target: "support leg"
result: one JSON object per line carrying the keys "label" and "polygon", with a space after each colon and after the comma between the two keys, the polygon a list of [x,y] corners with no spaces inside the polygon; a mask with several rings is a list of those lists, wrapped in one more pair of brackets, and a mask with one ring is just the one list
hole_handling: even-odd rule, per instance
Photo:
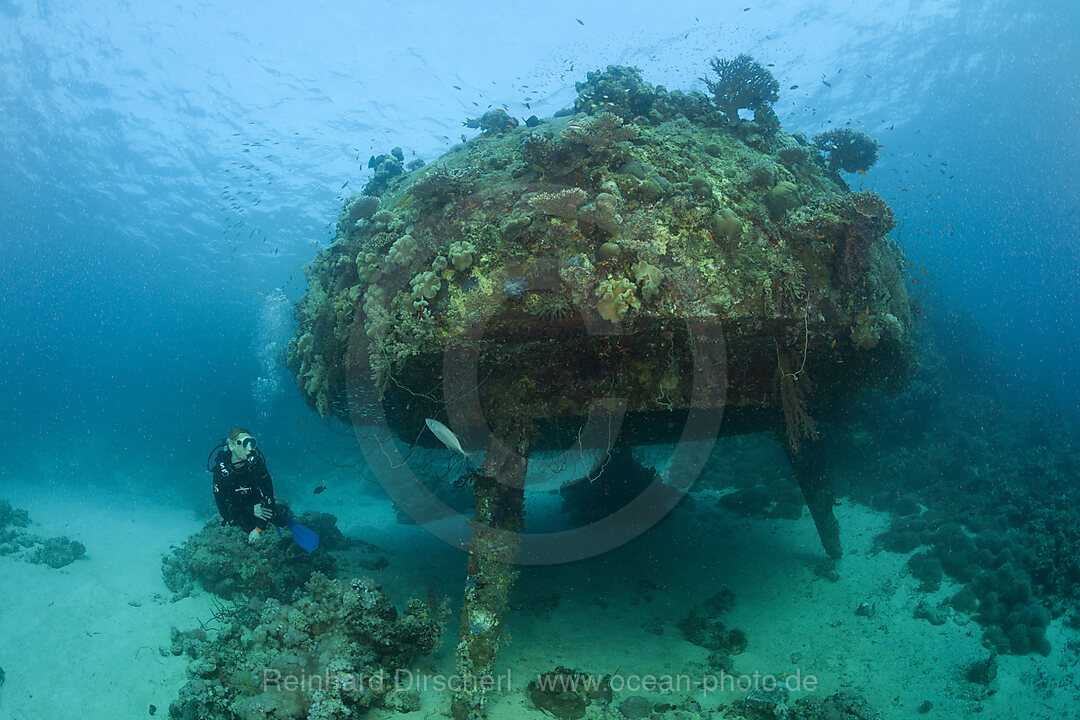
{"label": "support leg", "polygon": [[474,481],[475,510],[466,584],[462,607],[460,638],[456,653],[457,674],[461,682],[453,693],[451,709],[454,720],[479,720],[484,717],[490,685],[484,685],[495,677],[495,657],[499,648],[508,595],[517,574],[512,564],[519,545],[519,533],[523,525],[525,477],[529,444],[523,431],[518,436],[514,448],[495,443],[489,450],[483,471]]}
{"label": "support leg", "polygon": [[832,558],[836,559],[842,556],[839,525],[833,513],[834,497],[831,483],[823,469],[822,454],[822,442],[818,440],[810,440],[801,443],[798,450],[793,450],[784,433],[780,432],[781,440],[797,481],[805,498],[825,552]]}

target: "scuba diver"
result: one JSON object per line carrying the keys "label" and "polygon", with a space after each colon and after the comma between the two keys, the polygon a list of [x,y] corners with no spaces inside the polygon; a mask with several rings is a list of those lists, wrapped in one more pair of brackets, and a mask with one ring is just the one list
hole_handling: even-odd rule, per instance
{"label": "scuba diver", "polygon": [[214,496],[224,525],[236,525],[248,534],[248,542],[253,544],[259,541],[268,523],[289,529],[295,542],[309,554],[319,547],[319,537],[314,531],[296,522],[286,503],[279,504],[275,501],[271,477],[266,466],[265,457],[257,447],[255,438],[244,428],[234,427],[224,441],[212,450],[207,460],[207,470],[211,472]]}
{"label": "scuba diver", "polygon": [[234,427],[225,441],[211,452],[212,466],[208,458],[208,469],[212,474],[214,497],[224,524],[237,526],[248,533],[248,542],[257,543],[269,522],[280,527],[286,526],[287,508],[278,508],[275,502],[271,477],[266,466],[265,457],[257,447],[255,438],[244,428]]}

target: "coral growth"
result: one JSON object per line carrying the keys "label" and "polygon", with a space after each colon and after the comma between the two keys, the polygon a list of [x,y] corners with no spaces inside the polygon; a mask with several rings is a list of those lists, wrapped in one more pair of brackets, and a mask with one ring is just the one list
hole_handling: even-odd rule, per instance
{"label": "coral growth", "polygon": [[537,193],[526,197],[529,205],[549,215],[566,219],[573,219],[576,215],[578,209],[587,199],[587,193],[580,188],[574,187],[562,189],[554,192]]}
{"label": "coral growth", "polygon": [[361,578],[347,584],[316,572],[287,602],[273,599],[220,606],[212,623],[216,637],[208,641],[206,631],[172,632],[172,653],[190,655],[189,680],[170,707],[170,718],[243,718],[263,720],[324,720],[358,717],[373,707],[417,708],[416,691],[398,684],[416,655],[428,655],[438,648],[448,615],[446,605],[412,599],[400,612],[373,581]]}
{"label": "coral growth", "polygon": [[374,253],[368,252],[363,253],[359,253],[357,257],[357,271],[360,280],[365,283],[372,283],[376,282],[382,277],[381,258]]}
{"label": "coral growth", "polygon": [[773,220],[780,220],[785,213],[799,206],[801,202],[797,186],[789,181],[780,181],[765,194],[763,200]]}
{"label": "coral growth", "polygon": [[[887,207],[870,196],[852,195],[835,174],[810,159],[811,144],[804,138],[754,123],[730,122],[703,92],[681,93],[643,83],[635,70],[615,67],[588,76],[576,109],[457,145],[429,167],[393,178],[372,215],[349,226],[308,268],[309,293],[299,306],[297,342],[289,344],[288,361],[308,402],[321,413],[347,417],[348,373],[366,374],[380,392],[426,396],[437,356],[483,320],[485,338],[508,340],[504,367],[534,373],[538,411],[553,397],[546,384],[568,379],[544,366],[546,355],[526,359],[529,348],[512,340],[529,334],[528,316],[548,320],[581,313],[583,321],[627,322],[642,346],[619,349],[632,366],[617,369],[636,410],[672,409],[671,397],[689,398],[689,379],[662,337],[673,317],[734,324],[743,340],[733,361],[752,369],[729,386],[732,402],[781,409],[773,369],[774,341],[787,350],[801,346],[793,334],[807,317],[814,378],[826,395],[855,375],[868,385],[885,376],[903,382],[905,363],[890,361],[908,351],[910,318],[901,255],[883,237],[893,222]],[[716,64],[728,81],[740,83],[723,92],[715,73],[712,81],[727,108],[767,110],[774,92],[769,74],[746,58]],[[580,392],[562,389],[569,405],[554,412],[572,415],[583,410]],[[543,323],[560,326],[559,342],[570,340],[571,323]],[[507,376],[506,385],[490,379],[483,392],[515,385]],[[374,163],[402,162],[393,152]],[[855,358],[845,354],[853,347],[868,351]]]}
{"label": "coral growth", "polygon": [[363,195],[377,197],[386,192],[393,180],[404,173],[403,161],[405,156],[400,148],[394,148],[389,155],[372,156],[369,160],[368,167],[374,170],[373,176],[365,185],[362,192]]}
{"label": "coral growth", "polygon": [[450,245],[448,252],[450,262],[458,272],[464,272],[473,264],[476,253],[476,249],[472,242],[466,241],[456,241]]}
{"label": "coral growth", "polygon": [[7,500],[0,500],[0,556],[15,556],[33,564],[40,564],[59,569],[81,558],[86,554],[84,545],[65,536],[45,538],[26,532],[23,528],[29,527],[30,521],[26,510],[12,507]]}
{"label": "coral growth", "polygon": [[872,190],[847,196],[845,203],[850,210],[848,214],[849,220],[844,230],[841,247],[836,268],[838,277],[849,284],[854,284],[859,278],[865,265],[867,251],[872,243],[886,234],[895,226],[892,209]]}
{"label": "coral growth", "polygon": [[838,281],[847,286],[859,285],[866,274],[869,249],[896,226],[891,209],[880,196],[870,190],[838,197],[818,198],[788,213],[786,230],[791,237],[807,242],[817,240],[827,242],[832,256],[831,265]]}
{"label": "coral growth", "polygon": [[808,411],[808,394],[814,389],[806,373],[804,363],[795,370],[792,354],[778,351],[777,362],[777,371],[779,376],[780,396],[788,445],[794,451],[798,451],[804,441],[817,439],[819,435],[816,423]]}
{"label": "coral growth", "polygon": [[638,287],[641,291],[641,297],[647,301],[659,296],[661,284],[663,280],[663,272],[657,267],[642,261],[640,261],[633,266],[634,278]]}
{"label": "coral growth", "polygon": [[729,208],[724,207],[712,216],[711,229],[715,238],[720,238],[732,242],[739,240],[743,233],[743,224],[737,215]]}
{"label": "coral growth", "polygon": [[635,310],[640,306],[634,293],[637,287],[634,283],[625,278],[609,278],[600,283],[595,295],[599,298],[597,309],[601,317],[613,323],[618,322],[631,310]]}
{"label": "coral growth", "polygon": [[420,252],[419,245],[412,235],[406,234],[398,238],[389,249],[386,258],[388,263],[405,268],[409,267],[418,259]]}
{"label": "coral growth", "polygon": [[579,216],[581,222],[592,225],[609,234],[614,235],[618,233],[622,224],[622,219],[618,212],[618,198],[611,193],[603,192],[598,194],[593,202],[582,207]]}
{"label": "coral growth", "polygon": [[71,540],[65,536],[44,539],[27,560],[32,563],[47,565],[54,568],[60,568],[65,566],[85,555],[85,546],[80,542]]}
{"label": "coral growth", "polygon": [[741,54],[733,59],[722,59],[715,57],[710,60],[710,66],[717,77],[706,77],[706,84],[716,105],[731,122],[739,120],[738,111],[744,109],[753,111],[756,117],[764,110],[771,110],[770,106],[778,100],[779,83],[769,70],[747,54]]}
{"label": "coral growth", "polygon": [[561,137],[564,141],[584,144],[592,150],[609,146],[615,143],[633,139],[640,133],[639,129],[636,125],[625,123],[619,116],[607,111],[584,117],[567,125],[561,133]]}
{"label": "coral growth", "polygon": [[907,552],[922,544],[929,547],[909,557],[908,568],[926,591],[936,590],[945,577],[965,585],[951,598],[950,605],[954,610],[973,616],[984,628],[983,644],[1001,654],[1049,654],[1049,645],[1045,635],[1050,619],[1050,612],[1034,599],[1030,575],[1016,567],[1027,561],[1025,548],[1014,539],[988,530],[973,536],[954,522],[938,524],[923,516],[895,519],[891,528],[875,539],[880,547],[895,552]]}
{"label": "coral growth", "polygon": [[337,228],[338,234],[344,236],[360,219],[369,220],[379,210],[379,199],[368,195],[358,194],[348,200],[339,215]]}
{"label": "coral growth", "polygon": [[412,279],[411,284],[413,303],[413,308],[418,311],[427,310],[429,303],[428,301],[434,299],[441,287],[441,282],[435,272],[431,271],[427,271],[419,274]]}
{"label": "coral growth", "polygon": [[748,643],[746,632],[738,629],[729,629],[720,618],[734,607],[735,597],[729,588],[723,588],[699,606],[693,607],[687,616],[678,622],[678,626],[686,640],[709,650],[708,663],[712,669],[730,673],[733,669],[732,656],[740,654],[746,650]]}
{"label": "coral growth", "polygon": [[510,131],[518,126],[518,121],[502,109],[498,108],[485,112],[481,117],[468,119],[463,123],[470,128],[480,128],[482,136],[487,137]]}
{"label": "coral growth", "polygon": [[287,534],[277,537],[269,536],[261,543],[254,545],[248,543],[244,534],[235,528],[223,526],[218,519],[208,521],[207,525],[162,559],[162,574],[166,585],[178,599],[199,588],[226,599],[243,596],[287,598],[315,572],[332,572],[337,562],[328,551],[348,547],[351,543],[336,529],[336,519],[330,515],[318,513],[306,513],[297,520],[320,535],[320,551],[308,554],[299,549]]}
{"label": "coral growth", "polygon": [[469,167],[459,167],[451,168],[438,165],[424,170],[411,187],[411,192],[423,201],[436,205],[441,205],[451,200],[454,196],[464,194],[468,192],[480,173],[477,169]]}
{"label": "coral growth", "polygon": [[605,708],[613,700],[613,692],[610,683],[610,676],[602,678],[590,673],[560,666],[551,671],[544,673],[528,684],[526,691],[533,706],[544,713],[560,720],[573,720],[584,717],[589,707],[595,703]]}
{"label": "coral growth", "polygon": [[781,712],[774,711],[770,713],[772,718],[786,717],[790,720],[881,720],[882,715],[869,704],[864,697],[849,692],[839,692],[824,698],[811,695],[797,699],[792,707],[783,707]]}
{"label": "coral growth", "polygon": [[9,501],[0,499],[0,531],[6,531],[9,525],[16,527],[27,527],[29,524],[29,515],[25,509],[16,508],[11,505]]}
{"label": "coral growth", "polygon": [[562,294],[552,293],[533,293],[527,306],[528,311],[535,316],[548,320],[562,319],[570,316],[575,312],[572,302]]}
{"label": "coral growth", "polygon": [[592,114],[600,112],[612,112],[627,120],[648,113],[656,100],[656,93],[652,85],[642,79],[639,68],[609,65],[604,72],[594,71],[587,73],[586,81],[576,83],[577,96],[574,106],[574,112]]}
{"label": "coral growth", "polygon": [[[625,398],[627,418],[660,441],[679,425],[663,414],[724,407],[753,423],[787,420],[792,445],[813,438],[832,397],[891,378],[903,382],[910,357],[909,312],[901,252],[884,237],[893,218],[876,196],[853,196],[838,175],[812,159],[807,140],[780,130],[770,105],[779,97],[776,78],[748,56],[713,62],[712,97],[649,86],[632,68],[609,68],[583,83],[575,108],[457,144],[428,168],[390,179],[371,218],[348,227],[307,269],[309,291],[298,312],[298,330],[288,358],[309,403],[321,412],[349,419],[355,402],[383,415],[398,438],[414,437],[419,423],[446,410],[437,399],[474,393],[487,418],[497,418],[500,438],[520,432],[515,458],[560,441],[593,410],[599,387],[608,398]],[[511,460],[495,462],[489,453],[484,472],[472,477],[475,513],[457,664],[464,675],[488,674],[502,641],[502,610],[515,572],[506,563],[515,555],[524,504]],[[839,552],[828,490],[815,489],[809,505],[831,555]],[[479,365],[460,388],[446,363],[448,347],[465,350]],[[455,694],[452,711],[457,718],[481,712],[487,693],[470,689]],[[746,637],[725,629],[721,637],[726,654],[744,647]],[[610,475],[597,478],[598,492],[618,486]],[[860,311],[868,317],[867,332],[854,334]],[[745,109],[754,111],[753,123],[738,118]]]}
{"label": "coral growth", "polygon": [[816,146],[828,155],[828,167],[832,170],[842,170],[850,173],[861,172],[865,174],[874,165],[878,158],[878,144],[876,140],[865,133],[849,128],[842,128],[815,135],[813,139]]}
{"label": "coral growth", "polygon": [[808,149],[799,145],[792,145],[778,149],[777,156],[780,162],[786,167],[793,170],[799,169],[809,160],[809,153]]}

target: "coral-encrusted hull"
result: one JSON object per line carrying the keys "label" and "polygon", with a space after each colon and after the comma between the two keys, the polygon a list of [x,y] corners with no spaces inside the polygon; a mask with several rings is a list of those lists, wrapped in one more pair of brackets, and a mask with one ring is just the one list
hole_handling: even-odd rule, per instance
{"label": "coral-encrusted hull", "polygon": [[[639,127],[602,113],[549,121],[471,142],[430,167],[395,177],[377,203],[361,195],[342,211],[338,240],[309,267],[309,290],[299,314],[300,331],[289,347],[289,360],[309,401],[321,414],[350,418],[347,371],[364,373],[383,392],[406,389],[425,396],[437,385],[445,349],[479,338],[539,389],[537,403],[551,402],[538,417],[574,415],[576,393],[547,379],[562,375],[623,374],[638,410],[678,409],[688,381],[670,362],[689,318],[725,337],[730,393],[719,400],[730,406],[780,406],[782,365],[826,394],[869,383],[901,382],[911,367],[910,318],[900,251],[884,237],[893,224],[891,210],[873,193],[850,194],[805,145],[779,131],[768,139],[674,119]],[[542,337],[544,354],[534,359],[524,341]]]}
{"label": "coral-encrusted hull", "polygon": [[[482,409],[521,381],[521,368],[527,368],[534,406],[522,411],[541,419],[534,449],[565,448],[578,441],[578,431],[595,400],[604,397],[621,399],[627,412],[619,427],[619,442],[636,445],[657,444],[700,438],[698,432],[711,432],[707,427],[684,427],[690,408],[723,408],[723,434],[776,430],[782,406],[775,333],[753,332],[734,323],[650,320],[643,325],[629,324],[618,334],[590,335],[582,320],[572,317],[538,322],[519,313],[506,313],[488,322],[481,342],[455,345],[454,356],[475,359],[476,372],[463,373],[459,362],[446,363],[445,353],[413,356],[380,398],[360,367],[350,393],[353,399],[353,420],[362,419],[364,412],[378,412],[399,436],[413,438],[426,419],[443,411],[444,397],[411,392],[418,386],[443,387],[448,398],[473,390],[465,386],[474,381]],[[801,377],[815,388],[814,416],[826,413],[854,388],[882,378],[889,352],[885,346],[856,351],[848,344],[833,350],[818,341],[808,346],[808,361]],[[488,428],[484,415],[458,417],[454,427],[469,447],[479,447]],[[707,384],[694,398],[694,347],[709,346],[711,367],[699,369],[698,382]],[[437,447],[434,437],[422,433],[419,443]],[[696,345],[691,343],[689,326],[696,332]]]}
{"label": "coral-encrusted hull", "polygon": [[[775,426],[784,442],[826,553],[839,558],[841,545],[831,486],[821,470],[817,419],[839,395],[862,385],[900,383],[911,367],[910,317],[900,251],[884,237],[893,226],[892,212],[874,193],[850,193],[836,169],[806,138],[782,132],[769,104],[776,99],[776,80],[757,61],[714,62],[713,99],[654,88],[629,68],[610,68],[580,85],[575,115],[518,124],[495,109],[470,122],[482,135],[442,156],[432,167],[405,166],[399,148],[371,161],[376,175],[339,215],[337,239],[308,268],[309,287],[287,355],[307,399],[318,412],[360,422],[377,413],[410,444],[425,436],[425,418],[447,418],[465,447],[487,449],[481,471],[471,474],[474,498],[469,562],[456,664],[462,678],[491,675],[524,524],[525,480],[530,453],[539,448],[662,442]],[[479,720],[485,713],[487,691],[465,688],[455,691],[450,711],[456,720]],[[695,463],[673,461],[673,472],[688,479]],[[754,110],[753,123],[739,118],[742,109]]]}

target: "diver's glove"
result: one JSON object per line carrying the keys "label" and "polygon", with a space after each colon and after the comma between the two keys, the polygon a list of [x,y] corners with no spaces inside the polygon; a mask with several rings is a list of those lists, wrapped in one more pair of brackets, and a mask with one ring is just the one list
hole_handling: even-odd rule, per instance
{"label": "diver's glove", "polygon": [[255,544],[260,540],[262,531],[257,527],[251,531],[248,536],[248,542],[251,544]]}
{"label": "diver's glove", "polygon": [[253,513],[256,518],[266,521],[270,519],[273,515],[273,510],[261,504],[256,504],[253,509]]}

